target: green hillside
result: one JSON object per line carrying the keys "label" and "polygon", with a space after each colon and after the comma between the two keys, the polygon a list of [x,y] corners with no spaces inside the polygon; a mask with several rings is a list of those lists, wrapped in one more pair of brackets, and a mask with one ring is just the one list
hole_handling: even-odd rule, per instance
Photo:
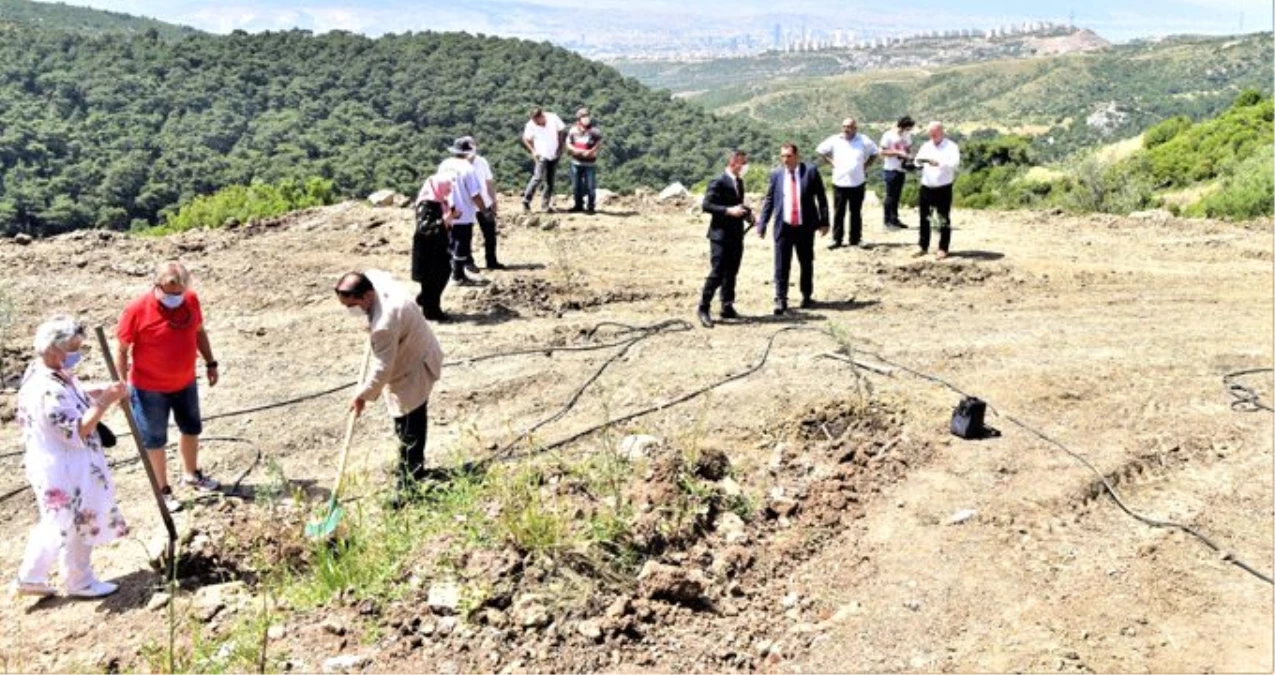
{"label": "green hillside", "polygon": [[17,28],[37,28],[89,34],[118,33],[143,35],[152,30],[160,37],[167,39],[175,39],[200,32],[192,28],[126,14],[49,2],[33,2],[29,0],[0,0],[0,28],[7,25]]}
{"label": "green hillside", "polygon": [[1241,93],[1230,107],[1217,116],[1195,123],[1184,117],[1174,117],[1150,127],[1141,137],[1141,147],[1123,156],[1089,152],[1041,170],[1032,169],[1040,164],[1026,137],[1012,136],[970,140],[962,144],[962,169],[955,186],[955,202],[967,208],[1063,208],[1071,211],[1121,213],[1156,207],[1187,215],[1243,220],[1272,215],[1275,205],[1275,102],[1253,90]]}
{"label": "green hillside", "polygon": [[846,115],[856,116],[875,131],[906,113],[919,120],[938,119],[968,132],[983,128],[1039,136],[1039,151],[1043,157],[1061,157],[1079,149],[1134,135],[1157,121],[1180,114],[1198,120],[1224,110],[1241,90],[1251,87],[1270,94],[1275,73],[1272,34],[1265,33],[1229,38],[1185,38],[1117,46],[1096,52],[945,67],[874,71],[835,77],[760,81],[702,93],[689,98],[712,110],[745,115],[788,131],[829,131]]}
{"label": "green hillside", "polygon": [[152,36],[94,36],[23,29],[0,40],[0,228],[44,234],[91,226],[126,228],[159,223],[177,205],[228,186],[326,178],[336,195],[361,196],[385,186],[412,194],[455,136],[474,134],[505,188],[522,184],[531,166],[518,140],[530,108],[538,103],[566,118],[580,105],[589,105],[607,137],[600,161],[600,186],[618,190],[699,179],[719,166],[726,149],[775,147],[776,139],[745,118],[717,119],[699,107],[653,91],[608,67],[547,44],[460,34],[404,34],[372,39],[340,32],[317,36],[301,31],[269,34],[195,35],[175,43]]}

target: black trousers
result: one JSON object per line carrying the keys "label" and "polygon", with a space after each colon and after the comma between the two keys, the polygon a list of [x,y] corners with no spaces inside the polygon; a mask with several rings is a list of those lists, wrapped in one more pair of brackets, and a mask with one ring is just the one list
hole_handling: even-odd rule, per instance
{"label": "black trousers", "polygon": [[865,195],[866,183],[856,187],[848,187],[834,186],[834,221],[832,234],[833,242],[838,244],[842,243],[845,232],[844,228],[847,205],[850,213],[850,233],[849,242],[852,246],[860,243],[862,232],[862,206]]}
{"label": "black trousers", "polygon": [[451,260],[448,237],[439,224],[436,230],[424,234],[419,228],[413,238],[411,274],[413,280],[420,283],[421,291],[416,300],[427,318],[432,320],[442,317],[441,297],[449,279]]}
{"label": "black trousers", "polygon": [[939,227],[940,232],[939,251],[947,252],[950,244],[950,211],[953,197],[952,184],[939,187],[931,187],[921,186],[919,196],[920,224],[920,237],[919,246],[922,251],[927,251],[929,247],[931,234],[930,217],[931,208],[937,211],[940,220]]}
{"label": "black trousers", "polygon": [[814,250],[815,228],[803,226],[793,227],[787,224],[781,224],[775,240],[774,282],[776,304],[786,306],[791,264],[794,252],[800,266],[800,288],[803,299],[813,296]]}
{"label": "black trousers", "polygon": [[884,170],[882,176],[885,184],[884,219],[885,224],[899,224],[898,208],[907,173],[903,171]]}
{"label": "black trousers", "polygon": [[489,210],[478,212],[477,217],[478,223],[483,239],[483,244],[485,256],[485,264],[487,268],[492,268],[498,263],[497,250],[497,227],[494,213]]}
{"label": "black trousers", "polygon": [[700,308],[706,311],[710,308],[713,297],[720,287],[722,307],[733,306],[735,298],[736,279],[741,265],[744,246],[742,237],[723,239],[710,239],[710,254],[711,270],[705,281],[701,298]]}
{"label": "black trousers", "polygon": [[546,210],[550,207],[555,188],[556,170],[560,159],[547,160],[543,159],[537,161],[533,170],[533,174],[523,194],[523,205],[530,205],[536,189],[543,184],[544,188],[542,205]]}
{"label": "black trousers", "polygon": [[394,425],[399,447],[399,465],[396,478],[399,489],[406,487],[425,476],[425,452],[428,430],[428,401],[403,417],[394,417]]}
{"label": "black trousers", "polygon": [[473,263],[472,250],[472,243],[474,227],[473,223],[453,223],[450,233],[450,244],[452,275],[453,280],[459,281],[465,278],[465,265]]}

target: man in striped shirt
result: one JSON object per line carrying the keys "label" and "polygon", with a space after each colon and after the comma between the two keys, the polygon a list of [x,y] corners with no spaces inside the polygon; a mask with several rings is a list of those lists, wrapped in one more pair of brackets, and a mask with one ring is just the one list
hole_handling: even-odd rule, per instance
{"label": "man in striped shirt", "polygon": [[[602,143],[602,134],[592,122],[587,108],[580,108],[576,114],[577,123],[571,127],[566,138],[566,146],[571,159],[570,169],[574,200],[574,204],[570,212],[584,212],[592,216],[595,211],[597,176],[596,159]],[[584,207],[587,195],[587,208]]]}

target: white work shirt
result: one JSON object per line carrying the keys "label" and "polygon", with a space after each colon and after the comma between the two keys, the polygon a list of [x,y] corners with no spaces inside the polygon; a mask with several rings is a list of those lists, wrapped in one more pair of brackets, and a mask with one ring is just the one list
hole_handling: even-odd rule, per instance
{"label": "white work shirt", "polygon": [[[795,169],[790,170],[785,167],[782,168],[782,174],[784,201],[781,221],[789,225],[800,225],[802,221],[802,214],[800,194],[801,188],[800,165]],[[790,218],[794,208],[794,202],[798,216],[795,222]]]}
{"label": "white work shirt", "polygon": [[[959,148],[957,144],[946,137],[936,146],[932,141],[926,141],[921,147],[916,156],[918,163],[922,168],[921,177],[921,185],[927,187],[942,187],[952,184],[956,177],[956,171],[959,166],[960,160]],[[937,161],[937,165],[925,164],[920,164],[921,159],[929,159]]]}
{"label": "white work shirt", "polygon": [[492,196],[488,188],[488,181],[495,181],[488,161],[483,156],[475,156],[473,164],[473,168],[482,186],[481,195],[485,205],[490,208],[493,203]]}
{"label": "white work shirt", "polygon": [[522,137],[532,142],[534,152],[543,159],[553,160],[558,158],[560,147],[560,132],[566,128],[562,120],[554,113],[544,112],[545,124],[541,126],[530,120],[526,123]]}
{"label": "white work shirt", "polygon": [[474,224],[476,217],[477,208],[474,197],[482,197],[482,184],[474,167],[469,161],[458,157],[452,157],[440,163],[437,174],[451,180],[453,186],[451,191],[450,206],[461,214],[453,222],[453,224]]}
{"label": "white work shirt", "polygon": [[[889,129],[882,137],[880,143],[880,149],[898,151],[910,153],[912,142],[912,136],[910,132],[899,133],[897,129]],[[890,171],[903,171],[903,162],[902,158],[891,156],[883,156],[883,169]]]}
{"label": "white work shirt", "polygon": [[823,156],[831,156],[833,169],[832,174],[833,185],[839,187],[857,187],[865,183],[865,164],[869,158],[878,154],[878,147],[862,133],[857,133],[853,139],[847,139],[843,133],[830,136],[817,146],[816,153]]}

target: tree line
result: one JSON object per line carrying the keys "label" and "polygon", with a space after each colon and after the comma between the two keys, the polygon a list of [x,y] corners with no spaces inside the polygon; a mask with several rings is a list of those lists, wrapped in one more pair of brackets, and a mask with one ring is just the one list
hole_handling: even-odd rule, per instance
{"label": "tree line", "polygon": [[533,104],[568,117],[578,106],[587,105],[608,137],[600,161],[600,186],[619,191],[677,181],[692,182],[719,169],[728,148],[774,148],[779,141],[771,130],[739,118],[719,118],[623,76],[611,68],[545,43],[462,34],[410,33],[373,39],[340,31],[317,36],[305,31],[163,39],[155,33],[90,35],[23,28],[0,39],[0,229],[44,235],[86,227],[141,228],[163,223],[182,204],[232,185],[302,183],[314,177],[329,181],[336,196],[360,196],[385,187],[411,194],[457,136],[474,134],[504,189],[522,185],[531,162],[517,141]]}

